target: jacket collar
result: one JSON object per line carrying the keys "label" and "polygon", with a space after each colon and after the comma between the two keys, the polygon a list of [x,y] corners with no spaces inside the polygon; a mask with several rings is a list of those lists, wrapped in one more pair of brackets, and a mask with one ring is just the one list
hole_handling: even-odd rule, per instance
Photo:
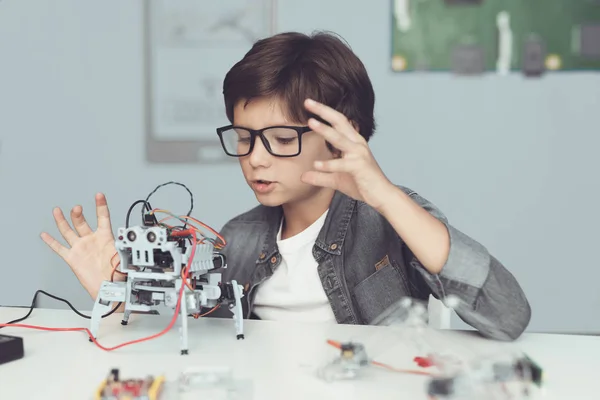
{"label": "jacket collar", "polygon": [[[336,191],[331,201],[328,213],[323,226],[315,242],[313,253],[315,259],[319,260],[325,254],[341,255],[347,230],[350,220],[357,204],[357,201],[346,195],[338,191]],[[265,210],[267,226],[267,232],[263,244],[262,251],[255,263],[261,263],[266,261],[278,259],[278,250],[276,242],[277,235],[283,214],[282,206],[278,207],[266,207]]]}

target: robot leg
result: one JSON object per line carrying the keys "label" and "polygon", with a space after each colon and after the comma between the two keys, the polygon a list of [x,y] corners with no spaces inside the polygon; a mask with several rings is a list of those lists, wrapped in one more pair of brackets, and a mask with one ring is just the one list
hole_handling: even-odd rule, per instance
{"label": "robot leg", "polygon": [[243,296],[243,287],[237,284],[237,281],[234,280],[231,282],[234,296],[234,304],[230,304],[229,307],[233,315],[235,326],[236,331],[237,339],[244,339],[243,326],[243,311],[241,299]]}

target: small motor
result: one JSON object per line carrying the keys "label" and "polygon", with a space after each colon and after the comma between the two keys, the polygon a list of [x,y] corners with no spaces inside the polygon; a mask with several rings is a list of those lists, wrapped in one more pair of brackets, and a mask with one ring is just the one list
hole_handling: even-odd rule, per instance
{"label": "small motor", "polygon": [[370,361],[367,355],[364,345],[357,343],[347,342],[340,345],[340,356],[336,358],[317,371],[317,375],[322,379],[329,382],[337,380],[354,379],[358,376],[360,370],[369,365]]}

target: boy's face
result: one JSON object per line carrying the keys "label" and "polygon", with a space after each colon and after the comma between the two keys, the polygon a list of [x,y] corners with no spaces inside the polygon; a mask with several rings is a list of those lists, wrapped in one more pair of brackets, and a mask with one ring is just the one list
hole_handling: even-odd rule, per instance
{"label": "boy's face", "polygon": [[[307,199],[318,193],[322,188],[306,184],[301,181],[301,177],[304,172],[312,170],[315,161],[332,159],[333,155],[329,150],[324,139],[318,134],[314,132],[307,132],[301,136],[301,153],[294,157],[278,157],[270,154],[264,146],[260,138],[256,138],[252,152],[248,156],[238,157],[245,178],[260,203],[267,206],[277,206],[289,203],[293,203]],[[306,126],[286,119],[282,110],[282,104],[276,100],[264,98],[251,100],[244,108],[244,102],[240,101],[234,108],[234,118],[233,125],[253,129],[260,129],[276,125],[295,126]],[[257,182],[260,180],[270,182],[266,184]]]}

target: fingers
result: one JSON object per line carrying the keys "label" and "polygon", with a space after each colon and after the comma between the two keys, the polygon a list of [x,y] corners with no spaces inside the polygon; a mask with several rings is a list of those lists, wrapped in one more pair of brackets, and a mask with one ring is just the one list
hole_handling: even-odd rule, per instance
{"label": "fingers", "polygon": [[332,159],[334,160],[320,161],[315,161],[314,166],[318,171],[327,172],[350,172],[355,164],[352,160],[344,159]]}
{"label": "fingers", "polygon": [[53,210],[53,214],[55,221],[60,233],[70,246],[74,246],[73,245],[78,238],[79,239],[78,235],[74,232],[64,216],[61,209],[57,207]]}
{"label": "fingers", "polygon": [[341,113],[321,103],[315,101],[311,99],[307,99],[305,102],[305,107],[310,111],[318,115],[333,125],[334,127],[339,128],[348,122],[347,118]]}
{"label": "fingers", "polygon": [[40,236],[43,241],[56,253],[61,257],[61,258],[66,259],[68,253],[68,249],[51,236],[45,232],[42,232]]}
{"label": "fingers", "polygon": [[326,141],[330,143],[336,148],[341,151],[345,153],[349,151],[356,143],[352,141],[346,136],[342,134],[335,129],[312,118],[308,122],[309,127],[315,132],[321,135]]}
{"label": "fingers", "polygon": [[101,193],[97,193],[95,198],[96,202],[96,209],[98,224],[98,228],[107,229],[112,229],[111,224],[110,218],[110,214],[105,196]]}
{"label": "fingers", "polygon": [[338,178],[336,174],[329,173],[316,171],[308,171],[303,174],[301,178],[302,182],[315,186],[326,187],[334,189],[338,189]]}
{"label": "fingers", "polygon": [[75,206],[71,211],[71,220],[73,221],[73,225],[75,229],[80,236],[83,236],[94,233],[93,232],[86,220],[83,214],[82,206]]}
{"label": "fingers", "polygon": [[327,121],[337,130],[345,135],[346,137],[355,142],[361,142],[363,138],[354,128],[352,124],[345,115],[330,107],[308,98],[305,102],[305,106],[309,112],[310,111]]}

